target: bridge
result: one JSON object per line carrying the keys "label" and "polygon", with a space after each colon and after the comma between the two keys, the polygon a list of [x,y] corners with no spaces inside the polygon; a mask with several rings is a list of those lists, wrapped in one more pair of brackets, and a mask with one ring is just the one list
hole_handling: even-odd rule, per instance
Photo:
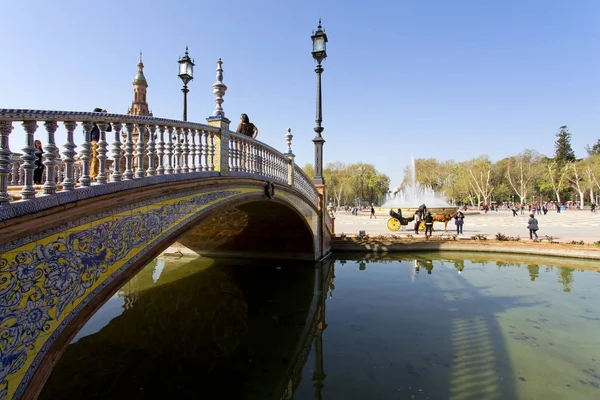
{"label": "bridge", "polygon": [[[220,112],[208,118],[206,124],[142,116],[84,112],[8,109],[0,109],[0,335],[0,398],[35,398],[34,388],[40,389],[63,350],[92,314],[147,263],[169,247],[175,247],[203,255],[223,255],[243,257],[269,257],[320,260],[329,255],[333,223],[324,206],[324,184],[315,185],[295,163],[291,147],[291,131],[286,136],[287,149],[284,154],[263,143],[229,130],[230,121]],[[43,184],[34,184],[36,161],[34,142],[40,124],[44,127]],[[59,149],[55,137],[62,127],[67,140]],[[25,134],[17,138],[9,136],[17,124],[21,124]],[[74,138],[79,127],[84,130],[79,152]],[[24,143],[20,153],[12,152],[9,143]],[[99,141],[91,143],[91,133],[96,125],[99,130]],[[92,180],[92,165],[97,159],[98,175]]]}

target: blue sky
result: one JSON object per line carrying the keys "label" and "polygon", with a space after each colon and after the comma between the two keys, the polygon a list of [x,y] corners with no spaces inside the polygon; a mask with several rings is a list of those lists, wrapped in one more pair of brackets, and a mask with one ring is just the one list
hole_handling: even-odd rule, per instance
{"label": "blue sky", "polygon": [[[196,63],[194,81],[190,84],[188,120],[203,123],[215,107],[211,86],[215,81],[216,59],[223,58],[224,81],[228,88],[223,108],[235,125],[244,111],[260,130],[259,139],[278,149],[285,150],[284,134],[289,127],[294,135],[293,150],[300,165],[313,161],[316,81],[310,36],[321,17],[329,38],[328,57],[324,63],[323,90],[324,161],[368,162],[391,177],[393,187],[402,181],[402,170],[411,157],[462,161],[486,153],[494,161],[531,147],[552,156],[556,130],[562,125],[569,125],[576,156],[585,157],[585,147],[600,138],[600,2],[596,0],[554,1],[550,0],[312,1],[265,0],[261,1],[153,1],[1,0],[0,5],[3,57],[0,66],[0,108],[22,108],[83,111],[102,106],[111,112],[126,113],[134,95],[132,85],[140,50],[143,50],[149,104],[156,117],[182,119],[181,82],[177,76],[177,61],[187,46]],[[22,147],[21,130],[15,129],[10,140],[14,152]],[[41,129],[36,135],[45,141]]]}

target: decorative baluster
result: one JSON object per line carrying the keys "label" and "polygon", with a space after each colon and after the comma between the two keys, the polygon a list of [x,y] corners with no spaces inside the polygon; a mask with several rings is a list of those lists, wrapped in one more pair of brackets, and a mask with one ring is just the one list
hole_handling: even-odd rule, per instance
{"label": "decorative baluster", "polygon": [[84,132],[84,139],[81,145],[82,149],[80,152],[80,159],[82,162],[82,168],[81,175],[79,180],[80,186],[85,187],[90,186],[91,181],[90,172],[91,148],[91,131],[93,127],[93,122],[83,122]]}
{"label": "decorative baluster", "polygon": [[18,184],[19,186],[23,186],[25,181],[25,171],[23,167],[23,161],[21,158],[21,162],[19,166],[19,179]]}
{"label": "decorative baluster", "polygon": [[175,174],[180,174],[182,171],[182,156],[183,152],[182,147],[182,141],[181,137],[182,129],[178,127],[177,129],[176,127],[176,134],[175,157],[175,168],[174,170]]}
{"label": "decorative baluster", "polygon": [[20,164],[19,160],[11,160],[11,165],[12,171],[11,176],[12,174],[11,181],[11,185],[17,185],[19,177]]}
{"label": "decorative baluster", "polygon": [[230,164],[230,169],[233,173],[234,172],[238,171],[238,168],[236,160],[237,160],[237,148],[236,144],[237,138],[230,136],[230,146],[229,144],[230,152],[230,158],[229,156]]}
{"label": "decorative baluster", "polygon": [[25,147],[22,148],[23,155],[21,156],[24,162],[23,166],[25,178],[24,181],[24,185],[21,191],[22,199],[27,200],[35,198],[36,191],[33,185],[33,174],[36,167],[35,162],[36,159],[34,143],[34,134],[38,126],[36,121],[24,121],[22,124],[26,133],[26,142]]}
{"label": "decorative baluster", "polygon": [[149,134],[149,138],[147,147],[148,151],[147,153],[148,161],[148,167],[146,171],[146,176],[156,176],[156,170],[154,166],[155,164],[155,157],[156,153],[155,148],[155,139],[156,125],[152,124],[148,124]]}
{"label": "decorative baluster", "polygon": [[136,158],[137,162],[137,165],[135,173],[135,178],[143,178],[146,174],[144,168],[144,153],[146,149],[145,143],[145,139],[146,125],[144,124],[137,124],[138,132],[138,137],[136,150],[137,152]]}
{"label": "decorative baluster", "polygon": [[190,167],[190,172],[195,172],[196,170],[196,162],[195,162],[197,152],[196,151],[196,145],[195,141],[196,131],[195,129],[190,129],[190,133],[191,141],[189,148],[190,148],[190,158],[191,162]]}
{"label": "decorative baluster", "polygon": [[63,147],[64,149],[62,154],[65,167],[65,174],[63,181],[62,180],[63,191],[69,191],[74,190],[75,186],[74,171],[74,157],[76,153],[74,149],[77,147],[74,142],[74,131],[77,127],[77,123],[73,121],[65,121],[64,125],[67,131],[67,140]]}
{"label": "decorative baluster", "polygon": [[236,171],[241,172],[243,167],[242,164],[241,138],[235,138],[235,153],[236,153],[235,157]]}
{"label": "decorative baluster", "polygon": [[172,126],[168,126],[167,129],[168,140],[165,147],[165,150],[167,158],[167,166],[166,171],[165,169],[166,174],[173,174],[174,169],[173,166],[174,151],[172,139],[173,141],[173,133],[174,129]]}
{"label": "decorative baluster", "polygon": [[98,122],[97,125],[100,132],[99,136],[99,140],[97,143],[97,156],[99,164],[99,169],[98,174],[96,178],[97,184],[101,185],[107,183],[106,163],[107,158],[108,158],[106,154],[107,152],[106,131],[111,124],[104,122]]}
{"label": "decorative baluster", "polygon": [[[206,136],[206,145],[208,149],[208,158],[207,162],[209,171],[214,171],[215,169],[215,133],[213,132],[209,132]],[[222,157],[226,157],[229,155],[224,154],[220,156]]]}
{"label": "decorative baluster", "polygon": [[199,129],[195,131],[198,133],[198,141],[196,145],[196,153],[198,156],[198,164],[196,164],[196,172],[206,171],[208,169],[207,162],[203,154],[206,141],[206,132]]}
{"label": "decorative baluster", "polygon": [[182,166],[182,172],[185,173],[189,172],[189,167],[188,163],[189,151],[188,134],[189,130],[188,128],[183,128],[183,152],[182,161],[183,165]]}
{"label": "decorative baluster", "polygon": [[165,149],[164,134],[166,127],[163,125],[159,125],[158,129],[159,131],[159,139],[157,145],[157,154],[158,162],[157,175],[165,175],[164,157],[165,153],[164,151]]}
{"label": "decorative baluster", "polygon": [[[9,136],[12,130],[13,130],[12,121],[0,121],[0,206],[9,204],[11,198],[8,192],[8,177],[11,170],[11,152],[9,148]],[[16,169],[13,167],[12,180],[15,181],[15,175]]]}
{"label": "decorative baluster", "polygon": [[198,147],[198,155],[200,163],[198,166],[197,171],[209,171],[208,162],[208,141],[207,132],[199,130]]}
{"label": "decorative baluster", "polygon": [[122,181],[121,164],[123,156],[123,151],[121,145],[121,139],[122,135],[121,132],[122,128],[122,124],[117,122],[118,123],[113,123],[114,139],[112,144],[113,166],[113,173],[111,177],[111,182],[118,182]]}
{"label": "decorative baluster", "polygon": [[131,180],[134,178],[133,165],[134,154],[133,153],[134,146],[133,139],[133,132],[135,128],[134,123],[128,123],[125,125],[127,132],[126,136],[125,149],[125,156],[126,164],[125,171],[123,175],[123,180]]}
{"label": "decorative baluster", "polygon": [[55,144],[55,133],[58,127],[58,123],[55,121],[46,121],[44,124],[48,135],[46,144],[44,147],[43,162],[46,172],[46,180],[42,188],[45,195],[56,194],[56,164],[57,166],[56,156],[57,148]]}

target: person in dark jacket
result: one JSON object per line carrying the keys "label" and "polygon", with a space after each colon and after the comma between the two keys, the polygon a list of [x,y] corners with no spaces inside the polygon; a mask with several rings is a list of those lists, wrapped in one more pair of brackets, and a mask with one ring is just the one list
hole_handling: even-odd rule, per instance
{"label": "person in dark jacket", "polygon": [[433,229],[432,230],[433,224],[433,217],[430,211],[427,211],[427,213],[424,220],[425,222],[425,232],[426,238],[428,238],[432,235]]}
{"label": "person in dark jacket", "polygon": [[254,124],[249,121],[249,118],[247,114],[243,113],[240,117],[240,123],[237,128],[235,132],[240,133],[253,138],[255,140],[258,134],[258,130]]}
{"label": "person in dark jacket", "polygon": [[42,144],[40,140],[35,140],[34,144],[35,148],[34,155],[36,156],[35,163],[36,167],[34,171],[34,175],[33,179],[35,184],[42,184],[42,180],[44,168],[43,162],[42,158],[43,152]]}
{"label": "person in dark jacket", "polygon": [[529,218],[527,227],[529,230],[530,239],[534,239],[533,238],[534,235],[536,239],[538,238],[537,231],[539,229],[538,225],[538,221],[535,217],[534,214],[529,214],[530,218]]}

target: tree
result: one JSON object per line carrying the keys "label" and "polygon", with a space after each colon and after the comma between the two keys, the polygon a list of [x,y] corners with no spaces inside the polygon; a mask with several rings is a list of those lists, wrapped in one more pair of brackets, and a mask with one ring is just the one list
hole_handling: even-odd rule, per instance
{"label": "tree", "polygon": [[558,161],[552,159],[547,165],[548,174],[549,182],[551,185],[554,193],[556,197],[556,201],[560,203],[561,201],[560,197],[560,193],[564,187],[565,179],[570,166],[569,163],[561,165]]}
{"label": "tree", "polygon": [[483,197],[484,204],[489,204],[488,199],[493,190],[493,186],[490,180],[491,170],[491,162],[487,156],[480,156],[480,157],[472,161],[469,171],[471,178],[469,182],[477,198],[477,207],[481,206],[481,198]]}
{"label": "tree", "polygon": [[313,180],[315,175],[315,171],[313,165],[309,163],[307,163],[301,168],[304,172],[311,180],[311,181]]}
{"label": "tree", "polygon": [[521,205],[527,201],[527,195],[531,187],[531,181],[535,174],[534,168],[539,162],[541,158],[539,154],[534,150],[526,149],[520,154],[510,158],[506,165],[507,167],[506,176],[510,185],[517,196],[519,196]]}
{"label": "tree", "polygon": [[561,126],[559,132],[556,133],[557,140],[555,142],[555,160],[558,162],[559,166],[563,166],[567,163],[577,161],[573,150],[571,146],[571,134],[568,130],[567,125]]}
{"label": "tree", "polygon": [[572,186],[577,192],[579,194],[579,198],[580,206],[583,207],[585,203],[584,202],[584,192],[588,187],[587,183],[585,179],[585,172],[584,161],[574,162],[570,164],[573,172],[568,179]]}
{"label": "tree", "polygon": [[588,156],[599,155],[600,155],[600,139],[598,139],[596,143],[591,147],[588,145],[586,145],[586,150],[588,154]]}

